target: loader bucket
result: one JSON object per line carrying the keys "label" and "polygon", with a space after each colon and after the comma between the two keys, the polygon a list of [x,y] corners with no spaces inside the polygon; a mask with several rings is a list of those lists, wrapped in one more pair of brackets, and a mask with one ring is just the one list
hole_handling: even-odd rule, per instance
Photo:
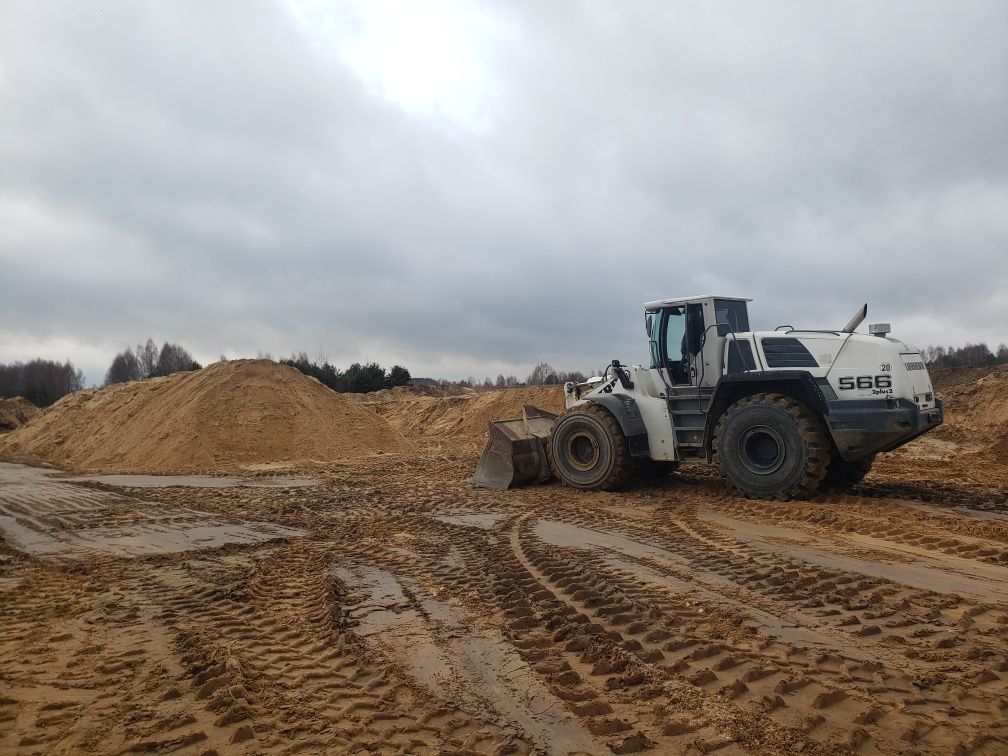
{"label": "loader bucket", "polygon": [[532,406],[526,406],[520,419],[490,422],[489,427],[489,438],[478,464],[472,481],[474,485],[487,488],[506,489],[532,482],[545,482],[550,476],[546,445],[552,425],[556,415]]}

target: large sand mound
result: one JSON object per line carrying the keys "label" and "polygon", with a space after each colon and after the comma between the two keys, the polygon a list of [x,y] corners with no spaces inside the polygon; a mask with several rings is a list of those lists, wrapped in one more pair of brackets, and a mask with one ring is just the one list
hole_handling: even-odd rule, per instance
{"label": "large sand mound", "polygon": [[39,460],[70,469],[93,472],[185,472],[230,469],[246,465],[336,460],[410,448],[403,436],[365,406],[351,401],[293,368],[263,359],[220,362],[198,371],[81,392],[65,397],[29,424],[0,439],[0,456]]}
{"label": "large sand mound", "polygon": [[944,404],[945,424],[941,430],[941,435],[988,446],[1008,456],[1008,369],[998,368],[977,379],[954,383],[938,393]]}
{"label": "large sand mound", "polygon": [[399,398],[365,404],[387,419],[393,426],[408,435],[452,438],[482,443],[486,440],[488,426],[491,421],[521,418],[523,405],[533,405],[559,414],[564,408],[564,395],[561,387],[524,387],[481,391],[460,396]]}
{"label": "large sand mound", "polygon": [[14,398],[0,399],[0,432],[12,430],[24,424],[40,413],[40,409],[31,402],[19,396]]}

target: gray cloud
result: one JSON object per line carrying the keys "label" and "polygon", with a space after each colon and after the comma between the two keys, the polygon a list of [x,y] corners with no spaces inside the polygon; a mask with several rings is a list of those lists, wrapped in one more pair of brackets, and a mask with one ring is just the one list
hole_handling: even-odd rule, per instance
{"label": "gray cloud", "polygon": [[[201,359],[323,347],[336,362],[369,359],[408,364],[416,375],[523,373],[542,358],[564,367],[595,368],[612,357],[645,359],[640,304],[649,299],[710,290],[751,296],[754,324],[840,325],[866,299],[873,319],[893,321],[896,333],[916,342],[1008,341],[1008,51],[1002,39],[1008,16],[1003,3],[855,3],[830,6],[801,3],[440,3],[430,6],[436,24],[372,42],[369,61],[403,61],[395,70],[428,100],[369,75],[352,53],[396,19],[374,21],[363,4],[280,3],[4,3],[0,45],[0,360],[70,356],[98,381],[113,352],[148,335],[187,343]],[[432,66],[436,55],[458,46],[460,65]]]}

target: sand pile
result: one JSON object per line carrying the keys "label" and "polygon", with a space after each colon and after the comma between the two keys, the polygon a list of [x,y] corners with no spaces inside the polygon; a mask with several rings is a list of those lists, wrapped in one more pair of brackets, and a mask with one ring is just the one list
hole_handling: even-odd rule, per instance
{"label": "sand pile", "polygon": [[10,431],[24,424],[42,411],[29,401],[20,396],[15,398],[0,399],[0,432]]}
{"label": "sand pile", "polygon": [[188,472],[221,470],[256,464],[335,460],[411,448],[402,435],[365,406],[355,403],[290,367],[267,360],[242,360],[216,363],[198,371],[81,392],[65,397],[28,425],[0,438],[0,457],[43,461],[65,468],[93,472]]}
{"label": "sand pile", "polygon": [[441,397],[476,394],[476,390],[468,387],[438,386],[423,385],[425,386],[397,386],[392,388],[380,390],[363,394],[348,394],[347,396],[355,398],[364,403],[423,397]]}
{"label": "sand pile", "polygon": [[1008,369],[1000,367],[993,370],[989,369],[978,378],[970,380],[956,380],[956,375],[946,376],[945,387],[937,391],[943,402],[945,424],[935,432],[938,437],[985,447],[993,451],[1001,461],[1008,462]]}
{"label": "sand pile", "polygon": [[973,383],[984,377],[992,374],[999,375],[1008,375],[1008,365],[993,365],[995,366],[973,367],[938,368],[928,367],[934,389],[941,395],[950,389],[959,385]]}
{"label": "sand pile", "polygon": [[408,436],[445,437],[483,443],[486,438],[488,425],[491,421],[521,418],[523,405],[532,405],[557,413],[564,410],[564,395],[561,387],[525,387],[482,391],[459,396],[437,398],[427,397],[399,398],[367,405]]}

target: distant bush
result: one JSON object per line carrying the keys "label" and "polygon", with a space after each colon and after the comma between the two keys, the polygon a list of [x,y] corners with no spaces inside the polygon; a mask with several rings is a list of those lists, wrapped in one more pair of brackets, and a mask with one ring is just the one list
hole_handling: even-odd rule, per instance
{"label": "distant bush", "polygon": [[68,361],[64,363],[41,359],[35,359],[27,363],[16,362],[9,364],[0,364],[0,397],[7,398],[21,396],[39,407],[49,406],[67,394],[78,391],[83,388],[83,373]]}
{"label": "distant bush", "polygon": [[115,356],[106,374],[105,385],[168,375],[177,372],[197,370],[202,366],[192,358],[191,353],[180,345],[165,342],[159,351],[153,339],[148,339],[146,343],[137,346],[135,350],[129,347]]}
{"label": "distant bush", "polygon": [[322,356],[317,361],[311,360],[304,351],[280,361],[316,379],[333,390],[345,393],[365,393],[395,386],[412,384],[409,371],[403,366],[395,365],[387,373],[378,363],[374,362],[364,364],[354,363],[344,371],[337,368]]}
{"label": "distant bush", "polygon": [[387,381],[390,387],[394,386],[407,385],[411,385],[411,376],[409,370],[404,367],[399,365],[395,365],[388,371]]}

